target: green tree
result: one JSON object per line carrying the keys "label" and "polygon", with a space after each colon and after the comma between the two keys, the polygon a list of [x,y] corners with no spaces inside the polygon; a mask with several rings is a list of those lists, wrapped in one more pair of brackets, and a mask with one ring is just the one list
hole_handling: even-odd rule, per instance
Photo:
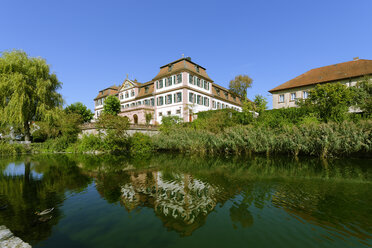
{"label": "green tree", "polygon": [[111,95],[106,98],[104,104],[104,113],[112,115],[117,115],[120,111],[120,103],[119,99],[115,96]]}
{"label": "green tree", "polygon": [[112,135],[117,137],[118,138],[126,138],[127,136],[127,131],[130,125],[129,119],[126,117],[119,116],[108,114],[102,114],[100,116],[95,124],[98,130],[106,132],[106,134],[112,134]]}
{"label": "green tree", "polygon": [[120,116],[108,114],[102,114],[96,123],[96,126],[100,133],[104,133],[104,149],[111,152],[129,152],[129,142],[127,131],[130,125],[128,118]]}
{"label": "green tree", "polygon": [[255,96],[254,103],[254,109],[256,112],[261,113],[267,109],[267,103],[268,103],[266,98],[261,95],[260,96],[259,94]]}
{"label": "green tree", "polygon": [[242,124],[247,124],[251,123],[254,119],[253,115],[253,111],[255,111],[255,106],[253,102],[247,100],[243,100],[245,101],[242,101],[242,115],[241,120]]}
{"label": "green tree", "polygon": [[151,112],[146,112],[145,115],[146,126],[147,125],[148,127],[153,117],[153,114]]}
{"label": "green tree", "polygon": [[247,97],[247,89],[252,87],[251,86],[253,81],[248,75],[237,75],[234,79],[229,82],[229,88],[231,92],[239,96],[243,100],[245,100]]}
{"label": "green tree", "polygon": [[9,52],[3,52],[0,58],[0,123],[3,125],[9,125],[15,127],[22,127],[26,142],[30,140],[30,125],[32,121],[45,120],[49,120],[53,118],[56,109],[61,108],[63,102],[62,97],[57,91],[61,86],[61,82],[59,82],[56,75],[50,72],[50,68],[44,59],[30,57],[23,51],[16,50]]}
{"label": "green tree", "polygon": [[370,76],[366,76],[359,81],[358,81],[356,89],[356,106],[360,108],[364,113],[371,114],[372,112],[372,79]]}
{"label": "green tree", "polygon": [[309,92],[309,96],[306,100],[298,101],[298,105],[305,108],[309,108],[310,112],[315,113],[322,120],[326,122],[331,121],[343,121],[345,118],[349,108],[352,105],[354,97],[354,91],[346,86],[340,83],[330,83],[326,84],[318,84]]}
{"label": "green tree", "polygon": [[80,102],[77,102],[70,105],[65,108],[65,112],[68,114],[70,114],[74,113],[80,115],[82,118],[82,122],[90,122],[92,119],[94,115],[91,110],[87,108],[84,104]]}

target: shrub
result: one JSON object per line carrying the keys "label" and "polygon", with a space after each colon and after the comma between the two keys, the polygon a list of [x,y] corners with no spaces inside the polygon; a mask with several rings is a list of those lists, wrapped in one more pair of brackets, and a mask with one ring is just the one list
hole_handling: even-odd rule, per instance
{"label": "shrub", "polygon": [[102,151],[103,149],[103,139],[96,135],[91,134],[89,135],[83,135],[81,139],[80,138],[74,147],[75,148],[69,151],[73,152],[89,152]]}
{"label": "shrub", "polygon": [[130,150],[131,154],[146,154],[150,153],[153,149],[153,146],[151,137],[142,133],[138,132],[137,132],[131,137],[130,142]]}
{"label": "shrub", "polygon": [[29,147],[24,145],[18,144],[17,143],[11,144],[9,142],[5,141],[0,141],[0,155],[15,155],[25,153],[29,153],[30,151]]}

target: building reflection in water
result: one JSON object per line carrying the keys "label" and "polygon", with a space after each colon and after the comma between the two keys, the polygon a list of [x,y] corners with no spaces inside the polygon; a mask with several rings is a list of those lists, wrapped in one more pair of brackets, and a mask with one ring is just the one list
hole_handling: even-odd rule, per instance
{"label": "building reflection in water", "polygon": [[186,236],[190,234],[195,230],[204,224],[207,216],[215,207],[217,203],[217,195],[220,193],[218,188],[208,183],[196,178],[188,174],[181,174],[173,175],[172,179],[167,178],[162,172],[157,171],[138,173],[130,171],[130,181],[120,187],[122,192],[121,201],[127,210],[131,211],[140,206],[147,206],[153,208],[156,214],[163,222],[166,227],[176,231]]}

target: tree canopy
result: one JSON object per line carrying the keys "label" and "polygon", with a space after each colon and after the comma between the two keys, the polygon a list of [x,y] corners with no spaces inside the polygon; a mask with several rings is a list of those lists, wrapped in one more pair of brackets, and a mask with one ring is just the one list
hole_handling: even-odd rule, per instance
{"label": "tree canopy", "polygon": [[355,96],[354,91],[351,87],[348,88],[347,86],[340,83],[329,83],[327,84],[319,84],[314,87],[309,93],[309,97],[303,101],[299,101],[298,105],[302,107],[309,108],[310,112],[314,113],[322,120],[326,122],[331,121],[342,121],[344,120],[349,109],[349,107],[353,105],[354,97]]}
{"label": "tree canopy", "polygon": [[253,81],[248,75],[237,75],[234,79],[229,82],[229,88],[231,92],[239,96],[244,100],[247,98],[247,89],[252,87],[251,86]]}
{"label": "tree canopy", "polygon": [[65,112],[68,114],[70,114],[74,113],[79,115],[82,117],[82,121],[85,122],[90,122],[92,119],[94,115],[91,110],[87,108],[84,104],[80,102],[77,102],[70,105],[65,108]]}
{"label": "tree canopy", "polygon": [[267,109],[267,103],[268,103],[266,98],[261,95],[257,94],[259,95],[255,95],[254,104],[254,110],[259,113],[261,113]]}
{"label": "tree canopy", "polygon": [[120,102],[118,98],[112,95],[106,98],[104,102],[104,113],[112,115],[117,115],[120,111]]}
{"label": "tree canopy", "polygon": [[358,107],[364,112],[368,114],[372,114],[372,79],[370,76],[366,76],[359,81],[358,81],[356,90],[357,92],[356,106]]}
{"label": "tree canopy", "polygon": [[29,57],[24,51],[14,50],[10,52],[3,52],[0,58],[0,124],[3,125],[22,128],[26,141],[30,141],[30,125],[32,121],[45,120],[53,118],[56,109],[60,109],[63,102],[62,96],[57,92],[61,87],[62,83],[57,78],[56,74],[50,72],[50,68],[44,59],[40,58]]}

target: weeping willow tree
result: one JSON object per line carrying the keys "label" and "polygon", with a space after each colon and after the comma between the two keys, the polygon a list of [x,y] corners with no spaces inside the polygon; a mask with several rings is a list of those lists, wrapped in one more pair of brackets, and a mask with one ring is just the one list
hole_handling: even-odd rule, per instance
{"label": "weeping willow tree", "polygon": [[21,128],[25,137],[26,142],[30,140],[30,126],[33,121],[47,121],[53,119],[57,111],[54,110],[61,109],[63,102],[62,97],[57,91],[63,85],[58,80],[56,75],[50,72],[49,66],[43,58],[33,58],[28,56],[24,51],[14,50],[10,52],[3,52],[0,58],[0,125],[16,128]]}

